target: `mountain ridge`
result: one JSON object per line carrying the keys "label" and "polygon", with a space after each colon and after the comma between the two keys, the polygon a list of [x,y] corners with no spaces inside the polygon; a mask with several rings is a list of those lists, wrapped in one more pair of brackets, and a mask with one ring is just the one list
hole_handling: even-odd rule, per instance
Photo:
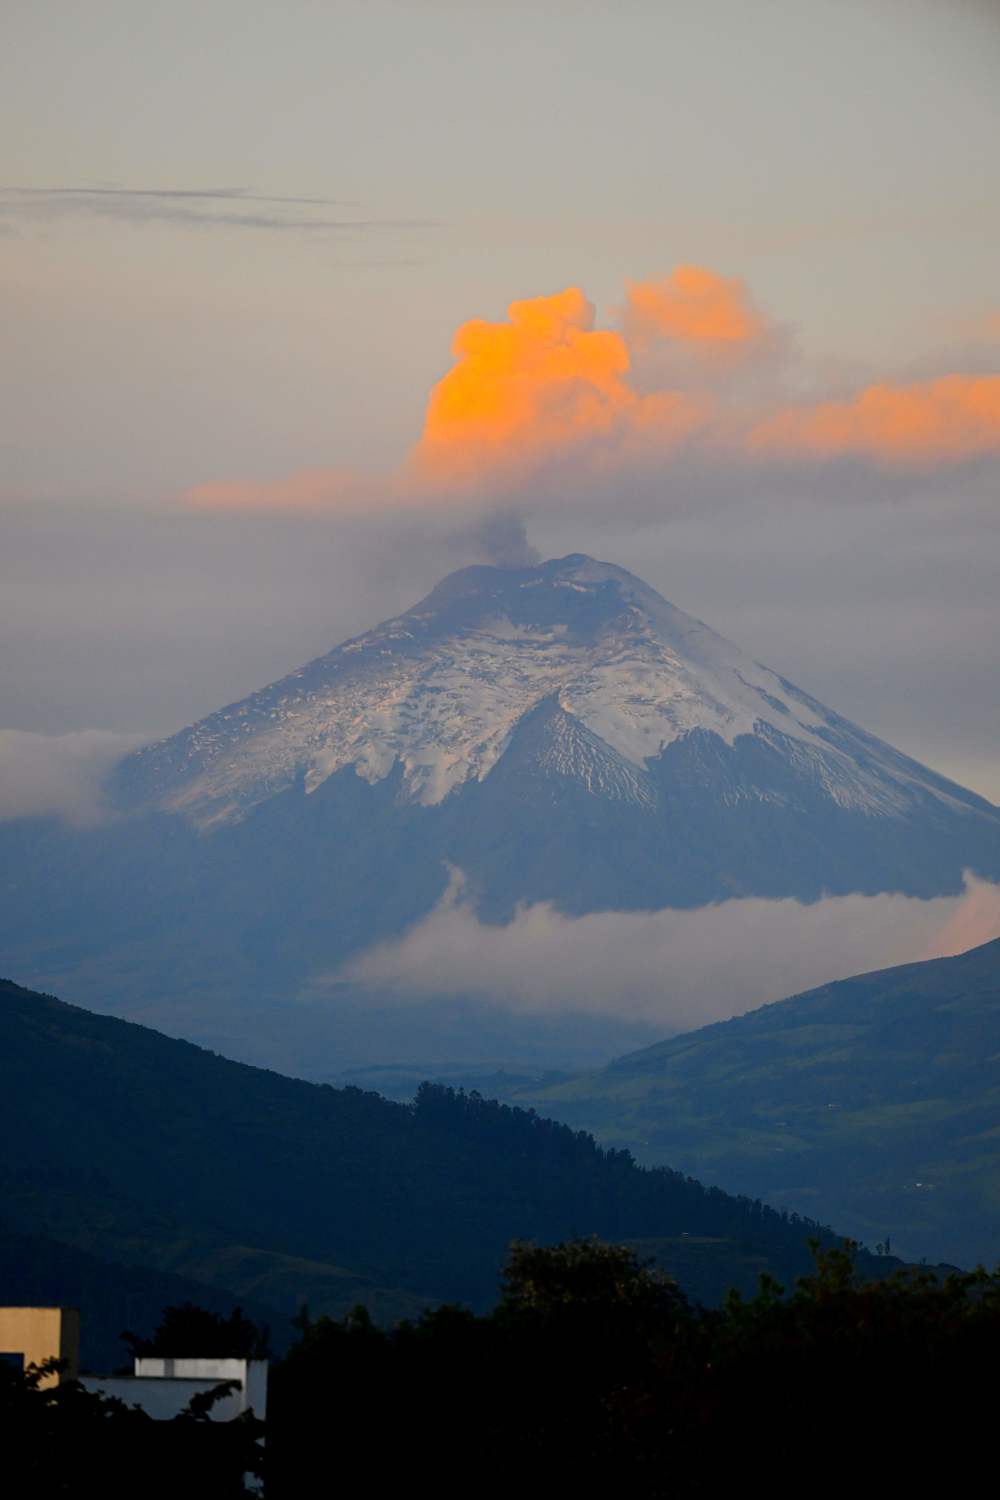
{"label": "mountain ridge", "polygon": [[995,1072],[1000,1050],[1000,943],[1000,937],[956,956],[894,966],[831,983],[621,1056],[605,1067],[546,1087],[517,1085],[502,1096],[549,1113],[651,1163],[666,1159],[701,1178],[778,1203],[793,1202],[869,1241],[891,1237],[901,1253],[937,1260],[996,1263],[1000,1258],[1000,1089]]}

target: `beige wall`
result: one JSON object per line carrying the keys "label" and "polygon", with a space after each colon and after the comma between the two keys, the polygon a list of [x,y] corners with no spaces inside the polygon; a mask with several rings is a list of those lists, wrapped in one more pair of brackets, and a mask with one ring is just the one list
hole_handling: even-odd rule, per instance
{"label": "beige wall", "polygon": [[[23,1354],[25,1367],[56,1357],[66,1362],[64,1378],[75,1378],[79,1371],[79,1314],[76,1309],[45,1307],[2,1307],[0,1311],[0,1353]],[[58,1376],[43,1383],[56,1383]]]}

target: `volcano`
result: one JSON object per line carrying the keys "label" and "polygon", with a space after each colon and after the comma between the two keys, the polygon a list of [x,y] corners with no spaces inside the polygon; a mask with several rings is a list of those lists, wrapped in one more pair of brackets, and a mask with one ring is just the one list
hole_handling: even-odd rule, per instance
{"label": "volcano", "polygon": [[1000,876],[1000,810],[853,725],[622,570],[578,554],[522,568],[468,567],[446,577],[424,601],[265,688],[121,762],[108,792],[115,814],[103,827],[76,831],[27,820],[0,829],[8,876],[0,933],[12,973],[91,1005],[163,1024],[212,1043],[222,993],[250,1027],[254,1008],[309,995],[314,979],[428,914],[457,868],[482,920],[504,922],[521,903],[548,901],[564,912],[696,907],[741,895],[814,901],[824,894],[898,892],[926,897],[959,891],[966,868],[986,878]]}

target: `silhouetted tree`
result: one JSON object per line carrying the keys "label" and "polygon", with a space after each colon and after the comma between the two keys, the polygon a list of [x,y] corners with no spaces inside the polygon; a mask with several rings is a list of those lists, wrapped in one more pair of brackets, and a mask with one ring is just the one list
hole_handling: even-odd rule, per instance
{"label": "silhouetted tree", "polygon": [[245,1316],[238,1306],[227,1316],[209,1311],[188,1302],[164,1310],[159,1324],[151,1335],[143,1337],[127,1330],[121,1334],[122,1341],[133,1356],[148,1356],[264,1359],[270,1357],[268,1329],[259,1327]]}
{"label": "silhouetted tree", "polygon": [[497,1306],[487,1318],[447,1305],[390,1330],[357,1313],[343,1320],[306,1321],[299,1341],[277,1368],[271,1432],[274,1500],[325,1490],[309,1483],[327,1453],[330,1415],[371,1460],[371,1485],[402,1489],[426,1472],[444,1496],[474,1488],[477,1495],[626,1494],[637,1498],[711,1496],[759,1486],[781,1496],[802,1490],[820,1498],[885,1483],[917,1494],[954,1489],[965,1466],[990,1458],[994,1350],[1000,1337],[1000,1277],[980,1272],[946,1278],[910,1269],[873,1282],[858,1275],[854,1245],[831,1250],[814,1243],[814,1271],[789,1290],[765,1276],[755,1297],[732,1295],[720,1309],[690,1304],[669,1279],[650,1270],[630,1249],[587,1239],[544,1248],[518,1242],[511,1249]]}
{"label": "silhouetted tree", "polygon": [[176,1500],[177,1495],[205,1495],[230,1500],[247,1495],[246,1476],[263,1474],[264,1456],[259,1444],[264,1425],[247,1416],[223,1423],[208,1422],[208,1408],[220,1392],[206,1393],[172,1421],[155,1421],[139,1409],[113,1397],[87,1391],[78,1381],[65,1379],[52,1385],[45,1378],[60,1369],[58,1360],[22,1371],[0,1366],[0,1446],[5,1494],[51,1497],[98,1495],[103,1500],[134,1500],[136,1493],[153,1500]]}

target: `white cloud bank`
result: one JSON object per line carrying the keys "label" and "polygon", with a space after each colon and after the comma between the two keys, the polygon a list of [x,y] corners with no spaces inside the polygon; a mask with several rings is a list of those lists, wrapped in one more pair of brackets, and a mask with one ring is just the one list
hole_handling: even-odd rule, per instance
{"label": "white cloud bank", "polygon": [[739,899],[692,911],[600,912],[573,919],[544,904],[521,908],[506,927],[483,924],[466,900],[458,874],[436,910],[400,938],[371,949],[340,971],[335,977],[413,999],[445,996],[498,1003],[514,1011],[609,1014],[646,1020],[671,1032],[723,1019],[829,981],[896,964],[957,953],[1000,935],[1000,886],[967,875],[962,895],[925,900],[899,895],[829,897],[809,905],[792,900]]}
{"label": "white cloud bank", "polygon": [[0,728],[0,821],[37,816],[55,816],[77,827],[93,826],[107,814],[102,795],[103,783],[113,764],[147,737],[90,729],[55,735]]}

